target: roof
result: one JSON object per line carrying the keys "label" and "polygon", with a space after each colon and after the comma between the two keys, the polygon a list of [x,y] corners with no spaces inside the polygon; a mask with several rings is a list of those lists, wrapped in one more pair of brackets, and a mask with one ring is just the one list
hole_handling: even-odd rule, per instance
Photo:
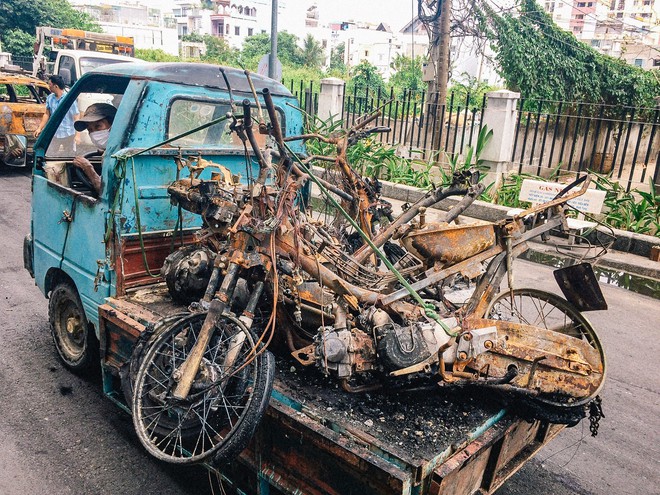
{"label": "roof", "polygon": [[27,74],[23,74],[12,72],[8,72],[0,70],[0,81],[4,84],[12,84],[33,85],[45,88],[47,88],[48,84],[40,79],[31,76]]}
{"label": "roof", "polygon": [[[142,79],[194,86],[206,87],[223,90],[227,89],[225,81],[220,71],[221,67],[216,65],[197,63],[161,63],[134,62],[105,65],[97,68],[89,72],[85,77],[95,74],[102,74],[110,76],[127,76],[133,79]],[[291,97],[291,92],[284,86],[276,81],[258,74],[250,73],[251,78],[257,92],[261,92],[262,88],[268,88],[272,95]],[[229,81],[232,91],[236,93],[253,94],[243,70],[229,67],[222,67]]]}
{"label": "roof", "polygon": [[107,53],[89,50],[71,49],[56,49],[52,51],[58,53],[76,58],[92,58],[112,60],[117,60],[134,63],[142,60],[124,55]]}

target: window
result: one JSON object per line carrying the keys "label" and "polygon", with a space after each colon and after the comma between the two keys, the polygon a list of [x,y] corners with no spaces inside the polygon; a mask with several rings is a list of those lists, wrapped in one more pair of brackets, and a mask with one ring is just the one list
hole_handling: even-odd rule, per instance
{"label": "window", "polygon": [[660,67],[660,58],[656,59],[654,59],[653,62],[653,67]]}
{"label": "window", "polygon": [[64,83],[68,86],[72,85],[76,82],[77,78],[76,68],[74,59],[69,56],[62,56],[60,59],[60,63],[58,72],[62,77],[64,79]]}
{"label": "window", "polygon": [[600,47],[600,40],[596,39],[592,39],[594,40],[591,40],[591,46],[596,48],[599,47]]}
{"label": "window", "polygon": [[240,34],[240,26],[235,26],[234,33],[237,36],[241,35]]}
{"label": "window", "polygon": [[252,36],[253,34],[254,29],[252,28],[248,28],[248,36]]}
{"label": "window", "polygon": [[575,17],[575,19],[579,20],[584,18],[584,15],[582,14],[576,14]]}
{"label": "window", "polygon": [[643,67],[643,59],[635,59],[634,61],[634,65],[638,67]]}
{"label": "window", "polygon": [[585,5],[585,2],[578,2],[577,5],[578,8],[583,7],[585,7],[586,3]]}
{"label": "window", "polygon": [[228,24],[225,25],[226,29],[225,34],[229,35],[230,31],[230,25]]}
{"label": "window", "polygon": [[[167,137],[171,138],[226,115],[231,109],[230,104],[226,102],[199,101],[184,99],[176,99],[172,103],[170,108],[168,122]],[[243,144],[234,132],[230,131],[231,120],[227,120],[218,124],[199,131],[173,142],[172,145],[187,148],[214,147],[243,149]],[[254,133],[261,147],[266,143],[267,136],[258,133],[258,122],[254,118]],[[280,120],[284,131],[284,121],[283,116],[280,112]],[[268,116],[264,115],[267,124],[269,121]]]}

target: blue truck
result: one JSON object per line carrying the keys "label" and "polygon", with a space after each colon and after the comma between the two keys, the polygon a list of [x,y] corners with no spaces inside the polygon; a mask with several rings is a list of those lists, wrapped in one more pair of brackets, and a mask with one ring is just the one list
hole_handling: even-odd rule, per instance
{"label": "blue truck", "polygon": [[[231,131],[231,119],[224,119],[236,99],[248,100],[254,108],[265,87],[271,95],[286,137],[303,133],[303,122],[298,103],[287,88],[272,80],[254,74],[251,81],[242,70],[199,64],[128,64],[104,66],[82,76],[55,112],[36,143],[32,190],[32,228],[24,243],[25,266],[48,301],[50,325],[55,347],[65,366],[78,374],[100,364],[104,394],[130,414],[131,380],[139,351],[171,321],[187,311],[186,305],[173,299],[159,271],[168,256],[178,247],[192,243],[201,223],[199,217],[172,205],[167,187],[180,177],[183,162],[200,166],[201,178],[213,173],[201,164],[219,163],[236,178],[259,173],[255,160]],[[565,426],[547,421],[519,419],[500,404],[483,397],[477,390],[392,398],[347,394],[297,366],[296,361],[277,360],[278,372],[264,419],[235,463],[208,467],[221,473],[228,492],[255,494],[491,494]],[[82,96],[92,101],[107,101],[116,108],[104,153],[81,147],[67,155],[55,147],[54,135],[69,106]],[[98,190],[73,162],[74,156],[84,154],[102,180]],[[303,153],[302,143],[291,143],[295,152]]]}

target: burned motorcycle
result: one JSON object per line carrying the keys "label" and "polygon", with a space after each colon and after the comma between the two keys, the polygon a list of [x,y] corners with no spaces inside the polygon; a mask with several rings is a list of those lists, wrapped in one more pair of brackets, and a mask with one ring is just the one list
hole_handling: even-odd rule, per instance
{"label": "burned motorcycle", "polygon": [[[556,296],[533,290],[513,288],[512,260],[526,249],[525,241],[565,225],[564,204],[587,189],[588,179],[577,192],[572,184],[557,199],[496,224],[455,225],[451,223],[483,190],[474,171],[455,173],[452,184],[434,189],[387,225],[375,227],[374,217],[384,213],[372,186],[350,167],[344,153],[351,139],[366,135],[369,118],[340,138],[325,138],[339,147],[335,162],[344,178],[341,186],[318,177],[309,169],[309,163],[291,152],[283,137],[269,93],[263,92],[271,123],[268,129],[276,150],[259,149],[253,135],[250,101],[245,100],[232,128],[252,147],[251,153],[261,169],[257,178],[246,185],[220,166],[210,181],[198,179],[194,174],[174,182],[168,189],[172,202],[204,219],[195,244],[172,254],[162,270],[173,298],[191,304],[191,312],[162,327],[143,352],[133,387],[132,406],[134,425],[144,447],[157,458],[175,463],[220,462],[233,458],[247,445],[268,405],[274,374],[274,358],[269,349],[282,346],[300,363],[336,377],[347,392],[413,385],[420,381],[442,387],[471,385],[500,390],[558,411],[581,410],[600,392],[605,376],[605,358],[596,333],[582,314]],[[336,213],[332,221],[321,221],[305,206],[304,187],[312,181]],[[444,282],[458,276],[477,281],[469,300],[459,306],[446,302]],[[427,222],[425,209],[447,196],[465,197],[438,222]],[[346,245],[346,223],[360,239],[359,247]],[[498,296],[505,275],[510,288]]]}

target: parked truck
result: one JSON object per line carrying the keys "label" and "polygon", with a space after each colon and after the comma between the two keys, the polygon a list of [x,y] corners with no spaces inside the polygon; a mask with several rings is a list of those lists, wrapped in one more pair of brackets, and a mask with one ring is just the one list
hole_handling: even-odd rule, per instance
{"label": "parked truck", "polygon": [[132,37],[92,32],[76,29],[62,29],[50,27],[37,27],[32,76],[44,78],[52,74],[61,76],[67,86],[71,86],[83,75],[93,69],[102,65],[134,61],[134,42]]}
{"label": "parked truck", "polygon": [[[259,174],[256,158],[235,135],[235,122],[225,116],[236,111],[235,100],[243,100],[243,108],[264,106],[263,90],[270,94],[285,138],[303,133],[303,120],[296,100],[282,84],[253,74],[253,87],[243,71],[200,64],[135,64],[102,66],[81,76],[53,115],[35,145],[31,231],[24,243],[24,264],[49,302],[49,319],[55,347],[66,367],[81,374],[100,361],[104,394],[129,413],[133,411],[135,376],[151,343],[189,311],[186,302],[173,296],[160,271],[167,258],[182,246],[193,244],[202,222],[199,216],[172,205],[168,187],[180,178],[186,162],[203,178],[219,173],[234,182]],[[226,493],[339,494],[491,494],[565,426],[545,420],[523,419],[480,389],[391,394],[349,394],[327,382],[327,378],[292,359],[280,358],[277,362],[277,373],[265,416],[237,462],[209,466],[223,477]],[[77,98],[110,95],[118,104],[104,154],[90,153],[88,157],[101,177],[102,188],[97,192],[73,164],[73,158],[53,154],[49,146],[60,121]],[[202,254],[186,268],[189,275],[202,271],[209,261]],[[297,154],[305,153],[299,141],[290,145]],[[254,130],[267,123],[254,121]]]}

